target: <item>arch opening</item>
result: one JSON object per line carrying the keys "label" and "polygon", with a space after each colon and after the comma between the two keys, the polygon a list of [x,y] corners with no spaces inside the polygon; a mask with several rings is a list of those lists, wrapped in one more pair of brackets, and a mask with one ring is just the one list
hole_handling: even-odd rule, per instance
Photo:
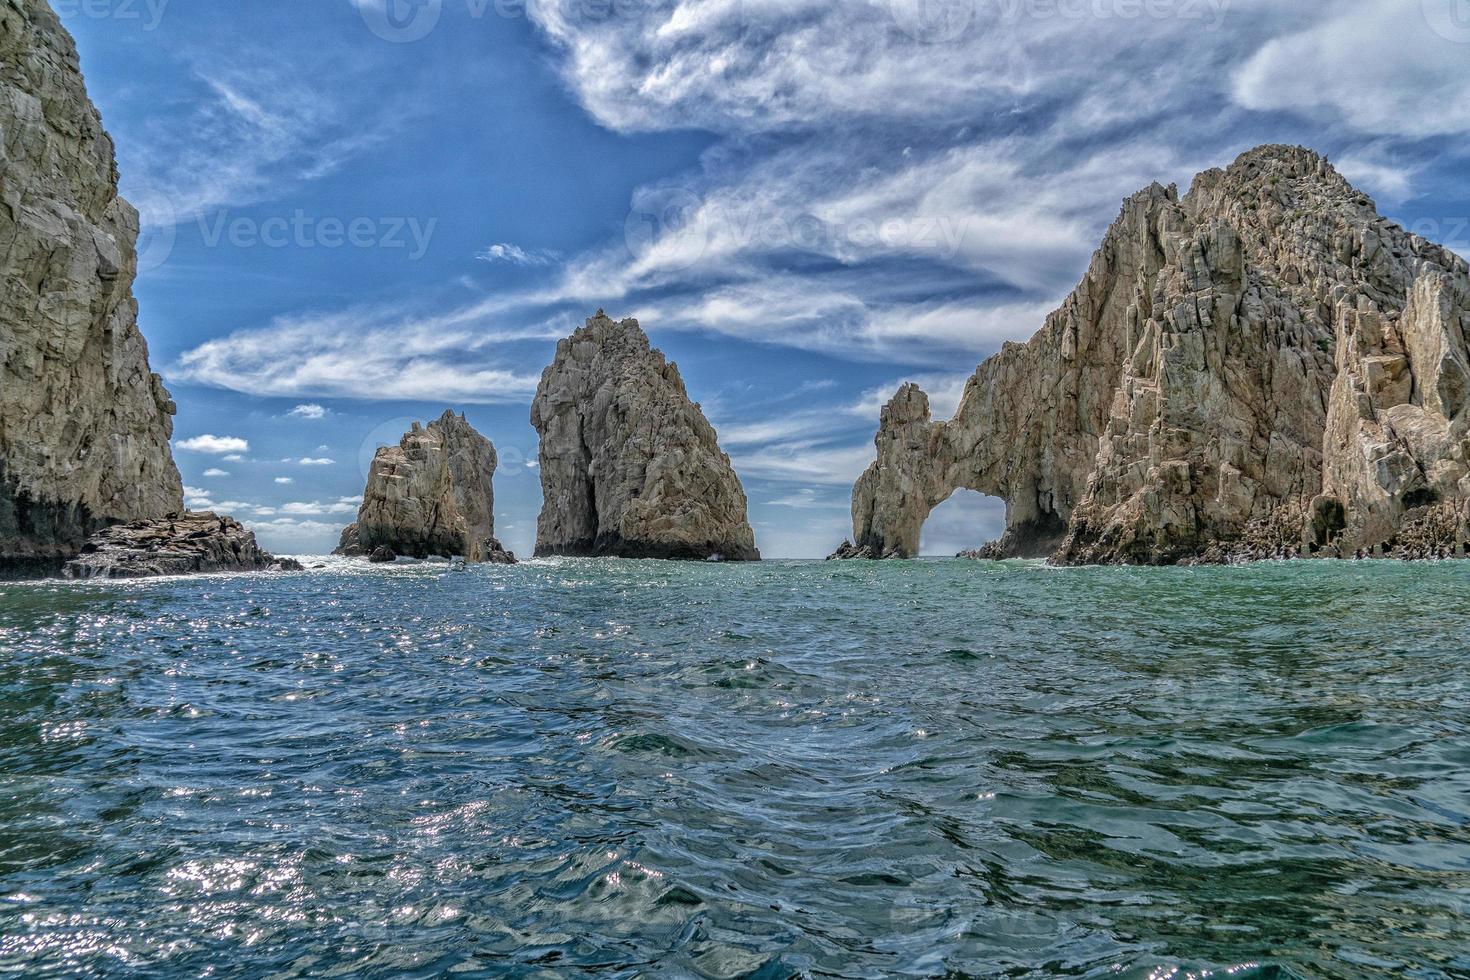
{"label": "arch opening", "polygon": [[987,496],[972,490],[962,488],[956,490],[943,502],[932,509],[922,525],[919,557],[953,557],[963,551],[979,548],[1002,537],[1006,528],[1006,503],[999,498]]}

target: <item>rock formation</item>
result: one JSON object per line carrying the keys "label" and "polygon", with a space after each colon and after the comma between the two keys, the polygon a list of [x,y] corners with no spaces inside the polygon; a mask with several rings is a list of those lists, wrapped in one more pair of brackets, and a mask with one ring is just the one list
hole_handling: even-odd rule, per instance
{"label": "rock formation", "polygon": [[493,476],[499,462],[494,447],[461,416],[449,411],[426,427],[416,422],[398,446],[379,449],[374,459],[357,522],[345,530],[337,553],[353,556],[371,555],[416,557],[463,557],[472,562],[513,564],[515,559],[494,536]]}
{"label": "rock formation", "polygon": [[971,377],[954,420],[933,422],[924,392],[906,385],[883,412],[876,461],[854,488],[852,556],[912,557],[929,511],[962,486],[1006,500],[1006,534],[983,555],[1048,556],[1061,563],[1165,563],[1301,555],[1464,553],[1470,493],[1466,401],[1470,394],[1470,279],[1464,259],[1387,221],[1322,158],[1306,149],[1267,145],[1198,177],[1187,196],[1156,184],[1126,201],[1079,286],[1028,344],[1008,344]]}
{"label": "rock formation", "polygon": [[303,566],[291,559],[282,560],[260,550],[254,534],[231,518],[208,513],[191,513],[155,521],[138,521],[112,527],[94,536],[84,547],[81,555],[65,564],[64,576],[77,579],[108,578],[133,578],[218,572],[301,571]]}
{"label": "rock formation", "polygon": [[537,556],[584,556],[738,561],[759,560],[743,488],[700,407],[690,401],[676,365],[652,348],[636,320],[615,322],[600,311],[581,329],[558,345],[555,361],[543,373],[530,418],[541,437],[540,470],[545,501],[538,525]]}
{"label": "rock formation", "polygon": [[0,570],[31,563],[55,563],[77,554],[86,536],[115,522],[158,517],[183,510],[182,485],[169,450],[174,406],[158,377],[149,370],[147,347],[136,325],[137,306],[132,294],[139,224],[137,212],[118,196],[113,146],[87,96],[74,43],[44,0],[4,0],[0,5],[0,203],[0,269],[0,363]]}

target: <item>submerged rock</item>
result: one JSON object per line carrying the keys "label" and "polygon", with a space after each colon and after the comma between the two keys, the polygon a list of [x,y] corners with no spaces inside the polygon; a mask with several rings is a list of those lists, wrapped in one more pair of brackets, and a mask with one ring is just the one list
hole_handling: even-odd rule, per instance
{"label": "submerged rock", "polygon": [[1434,507],[1462,508],[1470,498],[1470,351],[1470,272],[1462,258],[1387,221],[1321,157],[1300,147],[1264,146],[1243,155],[1229,168],[1200,174],[1187,196],[1156,184],[1127,200],[1077,289],[1027,344],[1008,344],[971,377],[954,420],[933,421],[923,391],[906,385],[882,413],[876,463],[857,481],[852,502],[856,547],[861,556],[916,555],[922,523],[932,509],[962,487],[1006,500],[1007,528],[986,557],[1046,557],[1063,564],[1225,561],[1296,555],[1396,554],[1403,530],[1416,527],[1413,549],[1457,550],[1470,538],[1460,517],[1427,519]]}
{"label": "submerged rock", "polygon": [[448,410],[443,417],[425,427],[416,422],[398,446],[379,449],[373,461],[357,522],[345,530],[336,553],[349,556],[371,555],[374,561],[393,561],[400,555],[418,558],[461,556],[472,562],[514,564],[515,558],[494,536],[493,477],[499,461],[493,445],[463,418]]}
{"label": "submerged rock", "polygon": [[112,578],[139,578],[206,573],[276,571],[303,571],[301,564],[291,559],[279,559],[259,549],[255,535],[232,518],[206,512],[186,513],[154,521],[137,521],[111,527],[91,537],[82,548],[82,554],[65,565],[64,576],[75,579]]}
{"label": "submerged rock", "polygon": [[88,536],[109,524],[163,516],[184,510],[182,484],[170,452],[174,404],[149,364],[132,290],[137,264],[138,213],[118,195],[113,145],[87,95],[74,42],[44,0],[8,0],[0,4],[0,160],[0,355],[0,572],[19,564],[62,561],[77,554]]}
{"label": "submerged rock", "polygon": [[541,438],[540,463],[544,503],[538,526],[536,556],[582,556],[740,561],[759,560],[742,485],[699,406],[691,402],[677,368],[652,347],[636,320],[614,321],[601,311],[559,346],[554,361],[543,374],[530,417]]}

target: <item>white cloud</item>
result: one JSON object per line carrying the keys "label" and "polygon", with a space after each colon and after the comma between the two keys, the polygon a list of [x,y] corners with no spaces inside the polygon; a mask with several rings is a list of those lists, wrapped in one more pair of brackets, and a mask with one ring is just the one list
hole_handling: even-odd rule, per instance
{"label": "white cloud", "polygon": [[293,502],[282,505],[279,509],[280,513],[293,516],[319,516],[343,514],[352,514],[357,512],[361,502],[361,498],[340,498],[336,501],[327,503],[317,502]]}
{"label": "white cloud", "polygon": [[203,476],[207,478],[221,478],[230,476],[229,472],[225,470],[217,468],[211,468],[203,471]]}
{"label": "white cloud", "polygon": [[540,377],[499,364],[499,344],[520,340],[557,337],[543,326],[520,330],[491,329],[486,321],[501,304],[493,301],[419,319],[391,311],[354,309],[328,314],[277,319],[264,328],[242,331],[206,343],[183,354],[169,374],[175,379],[265,396],[312,395],[375,400],[425,400],[488,404],[523,401],[534,391]]}
{"label": "white cloud", "polygon": [[529,251],[510,243],[496,243],[488,246],[474,257],[489,263],[503,263],[528,266],[544,266],[552,264],[559,258],[558,253],[550,250],[533,250]]}
{"label": "white cloud", "polygon": [[309,420],[317,420],[325,418],[328,414],[328,410],[319,404],[309,403],[298,405],[288,412],[287,416]]}
{"label": "white cloud", "polygon": [[1233,95],[1240,104],[1254,110],[1288,110],[1324,114],[1331,120],[1341,120],[1364,133],[1420,137],[1470,132],[1470,22],[1456,23],[1451,13],[1462,0],[1348,0],[1325,9],[1310,28],[1270,40],[1234,74]]}
{"label": "white cloud", "polygon": [[235,463],[238,462],[243,462],[245,458],[243,455],[236,453],[232,453],[222,457],[223,461]]}
{"label": "white cloud", "polygon": [[241,453],[249,450],[248,440],[231,436],[219,436],[207,434],[176,442],[176,448],[187,451],[218,455]]}
{"label": "white cloud", "polygon": [[209,491],[201,488],[186,486],[184,488],[184,505],[192,510],[213,510],[216,504],[211,500]]}
{"label": "white cloud", "polygon": [[335,465],[335,460],[328,458],[313,458],[307,457],[299,460],[299,465],[310,467],[328,466]]}
{"label": "white cloud", "polygon": [[273,480],[277,485],[290,485],[295,482],[293,478],[287,477],[278,477]]}

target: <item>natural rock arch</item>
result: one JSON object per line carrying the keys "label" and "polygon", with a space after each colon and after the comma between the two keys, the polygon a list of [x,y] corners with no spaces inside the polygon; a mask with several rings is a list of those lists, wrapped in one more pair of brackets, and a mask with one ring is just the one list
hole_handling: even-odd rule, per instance
{"label": "natural rock arch", "polygon": [[926,514],[958,486],[1003,498],[1008,506],[1006,534],[987,553],[1005,557],[1047,554],[1061,563],[1168,563],[1311,553],[1351,555],[1358,550],[1409,557],[1463,551],[1470,533],[1470,280],[1465,260],[1389,222],[1322,157],[1298,147],[1264,146],[1241,156],[1230,168],[1200,173],[1187,196],[1156,184],[1128,199],[1075,291],[1027,344],[1009,344],[976,370],[953,421],[934,422],[922,390],[906,385],[882,413],[877,460],[854,487],[854,545],[838,553],[848,557],[914,557]]}

